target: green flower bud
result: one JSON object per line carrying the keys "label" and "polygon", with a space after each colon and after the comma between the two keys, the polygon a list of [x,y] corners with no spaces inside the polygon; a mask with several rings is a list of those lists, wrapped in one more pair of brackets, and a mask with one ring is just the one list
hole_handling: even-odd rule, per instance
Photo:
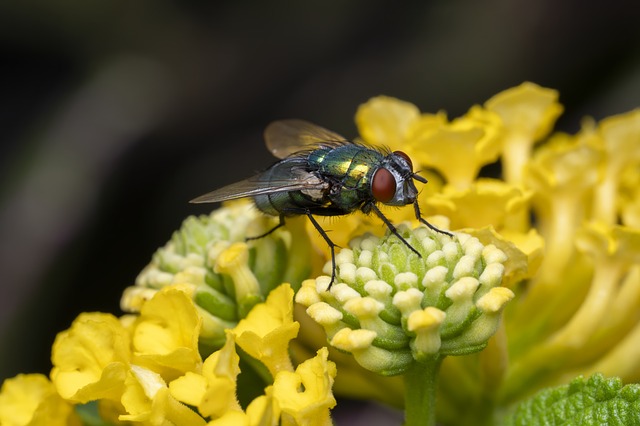
{"label": "green flower bud", "polygon": [[[351,240],[350,249],[343,249],[336,255],[337,275],[336,281],[329,290],[330,277],[326,276],[304,282],[296,297],[297,302],[307,307],[308,314],[325,329],[331,344],[339,349],[352,353],[357,361],[366,368],[384,375],[405,373],[414,363],[445,356],[471,353],[482,349],[498,327],[501,312],[507,302],[514,296],[511,290],[500,286],[505,269],[503,263],[508,259],[504,253],[492,245],[485,246],[477,238],[459,232],[455,238],[433,232],[423,225],[413,230],[401,225],[398,232],[422,255],[417,255],[395,236],[389,233],[381,238],[368,234]],[[332,268],[329,262],[323,271],[330,273]]]}

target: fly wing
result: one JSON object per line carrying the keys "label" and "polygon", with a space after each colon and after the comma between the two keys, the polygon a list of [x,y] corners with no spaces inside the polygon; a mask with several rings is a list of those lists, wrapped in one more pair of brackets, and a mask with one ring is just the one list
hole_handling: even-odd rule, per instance
{"label": "fly wing", "polygon": [[297,119],[288,119],[273,122],[267,126],[264,133],[264,137],[266,142],[266,146],[275,157],[283,159],[302,150],[307,150],[316,145],[331,143],[347,143],[348,141],[342,136],[324,128],[309,122]]}
{"label": "fly wing", "polygon": [[325,190],[328,185],[311,173],[303,172],[299,171],[286,179],[277,180],[271,179],[263,179],[264,173],[226,186],[205,194],[190,201],[192,203],[210,203],[274,193],[303,190]]}

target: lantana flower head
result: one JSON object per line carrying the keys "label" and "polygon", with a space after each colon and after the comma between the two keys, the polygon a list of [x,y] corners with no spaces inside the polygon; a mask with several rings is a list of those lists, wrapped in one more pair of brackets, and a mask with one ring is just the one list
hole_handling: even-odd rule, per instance
{"label": "lantana flower head", "polygon": [[206,216],[188,218],[167,244],[156,252],[151,262],[140,274],[136,280],[136,285],[126,289],[121,300],[122,309],[128,312],[139,312],[144,303],[159,289],[165,286],[178,284],[188,287],[202,317],[201,343],[206,343],[213,348],[220,348],[225,340],[225,330],[233,327],[246,316],[253,306],[264,301],[271,290],[283,282],[290,282],[297,286],[311,271],[314,253],[308,242],[304,222],[297,220],[289,220],[287,228],[282,228],[263,238],[246,241],[250,237],[263,234],[277,224],[276,220],[263,215],[250,203],[245,200],[230,203]]}
{"label": "lantana flower head", "polygon": [[415,361],[421,361],[429,357],[470,353],[482,349],[498,326],[500,312],[514,294],[508,289],[500,286],[504,270],[505,254],[493,245],[485,246],[469,235],[457,234],[455,240],[443,234],[437,234],[423,226],[413,230],[402,226],[400,232],[409,244],[422,254],[420,258],[395,236],[389,234],[382,238],[370,235],[353,240],[349,249],[342,250],[337,257],[338,279],[329,289],[329,276],[305,281],[296,298],[297,302],[307,306],[307,313],[324,327],[331,345],[351,353],[360,364],[368,369],[384,375],[394,375],[406,372]]}

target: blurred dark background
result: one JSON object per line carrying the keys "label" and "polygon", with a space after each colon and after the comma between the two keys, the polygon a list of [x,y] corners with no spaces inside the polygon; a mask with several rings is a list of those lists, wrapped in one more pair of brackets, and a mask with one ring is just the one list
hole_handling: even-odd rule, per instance
{"label": "blurred dark background", "polygon": [[0,380],[21,372],[49,372],[49,351],[56,333],[68,327],[78,312],[99,310],[119,314],[119,296],[187,215],[207,212],[212,207],[189,205],[188,199],[246,176],[274,161],[263,145],[261,130],[277,118],[304,118],[351,137],[357,134],[353,120],[357,105],[380,93],[413,102],[427,113],[445,109],[452,118],[499,92],[527,80],[559,90],[567,111],[557,124],[560,129],[575,133],[584,114],[598,119],[640,106],[640,6],[639,2],[523,0],[388,2],[369,0],[307,2],[122,0],[100,1],[7,1],[0,3],[0,369]]}

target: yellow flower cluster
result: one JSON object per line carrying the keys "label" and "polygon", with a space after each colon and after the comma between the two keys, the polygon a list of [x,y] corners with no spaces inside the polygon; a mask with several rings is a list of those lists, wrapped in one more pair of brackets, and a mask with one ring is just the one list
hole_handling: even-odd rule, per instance
{"label": "yellow flower cluster", "polygon": [[275,225],[274,218],[263,215],[247,199],[229,203],[207,216],[187,218],[165,246],[157,250],[151,261],[139,274],[134,285],[125,289],[121,301],[121,307],[124,312],[138,313],[145,302],[167,285],[180,285],[189,291],[203,320],[200,332],[200,344],[216,350],[225,344],[226,330],[235,327],[239,321],[247,315],[255,305],[263,301],[272,289],[284,282],[291,283],[295,291],[303,279],[307,278],[312,267],[311,250],[300,220],[289,220],[287,228],[281,228],[264,238],[246,241],[247,237],[263,234]]}
{"label": "yellow flower cluster", "polygon": [[[340,218],[318,219],[338,246],[349,247],[336,255],[340,282],[328,293],[324,277],[305,282],[297,297],[324,328],[319,327],[292,301],[301,281],[318,275],[327,255],[327,245],[305,218],[287,221],[287,226],[262,239],[244,242],[275,225],[246,203],[231,203],[205,217],[189,218],[122,296],[122,308],[133,315],[83,313],[53,343],[51,376],[21,375],[5,381],[0,392],[0,425],[79,425],[84,404],[95,404],[106,421],[148,425],[322,425],[331,424],[330,410],[336,403],[333,392],[352,397],[376,399],[405,409],[410,413],[424,395],[403,391],[422,382],[424,372],[438,389],[437,405],[407,416],[409,424],[424,414],[442,424],[475,425],[488,423],[496,414],[542,387],[569,382],[573,377],[599,372],[631,382],[640,381],[640,109],[596,122],[586,118],[577,134],[550,133],[563,110],[556,91],[525,82],[471,108],[464,116],[451,120],[442,112],[427,115],[408,102],[388,97],[376,97],[357,108],[356,121],[362,141],[407,152],[419,173],[430,179],[420,195],[420,208],[436,226],[455,230],[456,242],[426,238],[414,223],[397,227],[425,256],[404,253],[402,244],[385,251],[380,220],[358,213]],[[377,372],[407,374],[409,380],[378,376],[360,367],[349,354],[326,350],[325,329],[338,348],[346,349]],[[477,343],[463,356],[441,358],[464,346],[454,346],[472,330]],[[414,220],[412,208],[383,210],[393,223]],[[483,167],[499,160],[503,177],[479,177]],[[399,354],[407,368],[387,369],[388,353]],[[433,356],[434,361],[420,371],[415,361]],[[442,270],[439,281],[427,269]]]}
{"label": "yellow flower cluster", "polygon": [[[445,360],[440,380],[439,419],[465,425],[461,412],[486,413],[488,402],[501,406],[514,402],[543,386],[565,383],[578,375],[599,372],[631,382],[640,380],[640,316],[640,110],[607,118],[598,123],[587,118],[578,134],[549,134],[563,108],[558,102],[558,92],[526,83],[494,96],[482,106],[473,106],[466,115],[448,122],[444,114],[421,114],[413,104],[387,97],[374,98],[359,108],[356,118],[363,139],[368,142],[388,145],[406,151],[420,166],[436,169],[444,178],[445,183],[436,193],[421,197],[424,213],[448,217],[451,228],[480,237],[490,225],[507,246],[513,244],[526,254],[525,259],[509,255],[511,261],[521,266],[503,285],[511,286],[517,300],[506,308],[503,327],[481,354]],[[477,178],[481,167],[500,159],[504,178]],[[466,420],[470,425],[478,421],[477,416]]]}
{"label": "yellow flower cluster", "polygon": [[[84,313],[77,318],[69,329],[59,334],[53,346],[51,381],[41,375],[20,376],[6,382],[0,395],[0,424],[5,425],[80,425],[72,405],[98,401],[101,418],[114,422],[128,422],[144,425],[273,425],[277,424],[304,425],[331,425],[329,410],[336,404],[331,391],[336,371],[325,349],[320,350],[314,358],[304,361],[294,369],[287,351],[290,340],[296,337],[300,325],[293,320],[293,290],[285,283],[271,292],[265,303],[256,305],[249,315],[235,327],[227,331],[225,345],[203,361],[198,350],[198,340],[202,319],[192,300],[188,286],[172,285],[164,287],[143,305],[139,315],[119,318],[104,313]],[[243,407],[238,399],[236,378],[240,373],[240,357],[236,349],[236,344],[257,363],[266,367],[268,384],[264,384],[262,392]]]}

